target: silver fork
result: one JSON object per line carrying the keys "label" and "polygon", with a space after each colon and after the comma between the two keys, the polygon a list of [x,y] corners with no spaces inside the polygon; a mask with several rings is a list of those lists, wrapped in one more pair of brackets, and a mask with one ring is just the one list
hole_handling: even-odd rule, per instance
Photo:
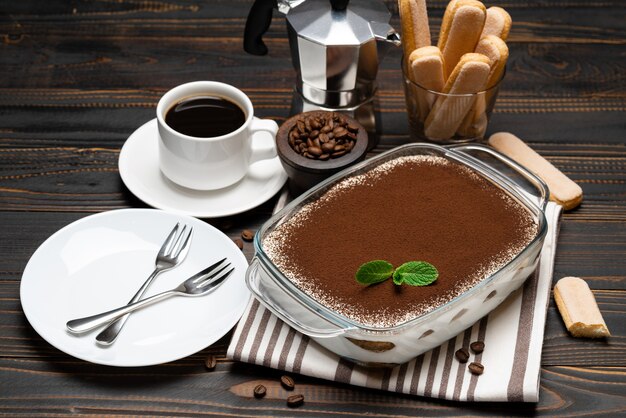
{"label": "silver fork", "polygon": [[[192,235],[193,229],[185,224],[179,232],[180,224],[178,221],[162,245],[156,257],[155,264],[155,269],[128,303],[131,304],[140,300],[143,295],[152,282],[160,273],[176,266],[184,260],[188,252]],[[107,346],[113,343],[116,339],[130,314],[127,314],[112,323],[96,336],[96,343]]]}
{"label": "silver fork", "polygon": [[230,274],[234,271],[234,267],[225,272],[231,265],[230,261],[216,271],[213,271],[227,259],[225,258],[206,268],[183,282],[176,288],[155,295],[131,304],[99,314],[73,320],[67,322],[66,326],[69,331],[73,333],[83,333],[114,320],[133,311],[173,296],[183,296],[194,297],[206,295],[214,290],[221,285]]}

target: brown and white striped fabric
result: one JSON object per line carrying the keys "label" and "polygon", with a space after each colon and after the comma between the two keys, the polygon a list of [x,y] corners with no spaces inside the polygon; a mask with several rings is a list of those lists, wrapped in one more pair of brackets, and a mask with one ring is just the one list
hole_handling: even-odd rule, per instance
{"label": "brown and white striped fabric", "polygon": [[[359,366],[340,358],[285,324],[266,309],[256,299],[252,299],[236,329],[228,350],[228,356],[232,359],[324,379],[366,387],[437,398],[464,401],[491,401],[538,402],[540,362],[546,315],[552,280],[555,251],[561,207],[550,202],[546,211],[549,227],[538,270],[525,284],[494,311],[454,338],[409,362],[391,369],[371,369]],[[485,366],[484,372],[481,376],[472,375],[465,364],[459,363],[454,357],[455,351],[477,340],[486,342],[483,354],[470,354],[470,361],[478,361]]]}

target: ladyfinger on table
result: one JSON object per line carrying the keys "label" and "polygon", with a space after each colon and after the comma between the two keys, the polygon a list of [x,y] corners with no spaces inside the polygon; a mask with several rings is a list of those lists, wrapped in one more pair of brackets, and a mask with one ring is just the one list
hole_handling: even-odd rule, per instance
{"label": "ladyfinger on table", "polygon": [[[480,39],[477,45],[475,51],[488,57],[490,61],[490,73],[486,88],[488,89],[496,85],[503,77],[509,54],[509,50],[505,42],[499,37],[493,35],[489,35]],[[493,98],[493,92],[486,91],[486,93],[478,96],[475,101],[472,109],[467,115],[457,132],[461,136],[469,138],[482,136],[486,130],[487,122],[486,110],[488,105]]]}
{"label": "ladyfinger on table", "polygon": [[610,336],[610,333],[602,316],[592,292],[585,281],[577,277],[564,277],[558,281],[554,288],[554,297],[559,311],[565,323],[567,330],[575,337],[601,338]]}
{"label": "ladyfinger on table", "polygon": [[462,56],[467,53],[473,52],[482,32],[486,16],[486,10],[484,5],[480,1],[474,0],[456,0],[449,3],[444,14],[438,42],[438,46],[442,52],[444,60],[444,75],[446,78],[450,75]]}
{"label": "ladyfinger on table", "polygon": [[431,41],[426,2],[425,0],[398,0],[399,13],[401,21],[401,36],[405,58],[408,58],[411,53],[416,49],[431,45]]}
{"label": "ladyfinger on table", "polygon": [[493,35],[498,37],[505,41],[507,40],[512,24],[512,20],[508,12],[502,8],[494,6],[487,9],[486,14],[486,18],[481,36],[481,38],[489,35]]}
{"label": "ladyfinger on table", "polygon": [[565,210],[573,209],[579,205],[583,199],[583,193],[582,188],[527,145],[521,139],[510,133],[504,132],[500,132],[492,135],[488,140],[489,144],[497,150],[524,166],[544,181],[550,189],[550,199],[563,206]]}
{"label": "ladyfinger on table", "polygon": [[439,92],[443,91],[445,83],[443,75],[443,59],[441,51],[436,46],[426,46],[417,49],[412,52],[409,57],[409,73],[412,80],[424,90],[416,89],[414,97],[416,98],[419,112],[418,118],[424,121],[436,97],[425,90],[429,90]]}
{"label": "ladyfinger on table", "polygon": [[[425,136],[435,140],[446,140],[452,138],[473,104],[475,98],[473,96],[461,97],[440,96],[436,101],[425,122]],[[490,61],[485,55],[474,53],[469,53],[462,56],[444,86],[443,93],[460,94],[474,93],[484,90],[489,76],[490,68]]]}

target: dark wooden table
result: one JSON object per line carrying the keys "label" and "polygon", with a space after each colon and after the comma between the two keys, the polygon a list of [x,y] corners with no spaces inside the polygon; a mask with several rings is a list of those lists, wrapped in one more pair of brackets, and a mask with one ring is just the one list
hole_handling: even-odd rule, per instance
{"label": "dark wooden table", "polygon": [[[154,116],[157,99],[171,87],[187,81],[208,79],[232,83],[248,93],[259,115],[281,122],[288,116],[294,73],[290,62],[284,20],[276,15],[268,35],[269,57],[245,55],[240,45],[249,1],[137,1],[133,0],[53,1],[24,0],[0,4],[0,252],[0,414],[52,416],[57,414],[200,415],[256,416],[261,415],[345,416],[516,415],[617,415],[626,413],[626,28],[626,8],[623,0],[489,1],[507,8],[513,17],[508,71],[489,130],[514,132],[583,187],[586,199],[581,207],[564,215],[556,260],[555,279],[568,275],[582,276],[590,283],[613,336],[605,342],[570,338],[552,302],[549,307],[542,361],[541,398],[538,404],[470,404],[439,401],[361,389],[298,376],[307,403],[296,411],[287,408],[282,398],[251,399],[251,389],[259,380],[274,388],[280,372],[227,360],[224,353],[231,335],[199,353],[175,362],[154,367],[123,369],[95,365],[69,357],[48,344],[29,326],[19,303],[20,278],[30,256],[43,241],[61,227],[90,214],[114,209],[146,206],[125,188],[116,169],[120,147],[133,130]],[[385,132],[376,153],[409,141],[397,49],[382,63],[379,75],[380,109]],[[276,198],[240,216],[207,220],[235,239],[244,228],[256,229],[269,217]],[[432,26],[440,25],[445,1],[429,1]],[[207,373],[203,362],[209,353],[218,356],[217,370]],[[397,5],[389,0],[394,25],[398,25]],[[250,260],[253,248],[247,243],[243,251]]]}

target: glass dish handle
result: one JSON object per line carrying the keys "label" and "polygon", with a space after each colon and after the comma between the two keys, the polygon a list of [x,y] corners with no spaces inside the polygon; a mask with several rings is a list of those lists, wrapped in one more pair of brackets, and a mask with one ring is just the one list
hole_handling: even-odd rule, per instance
{"label": "glass dish handle", "polygon": [[[449,147],[455,151],[460,151],[471,158],[476,159],[464,151],[478,151],[486,153],[501,161],[520,174],[534,186],[540,193],[539,207],[545,211],[548,199],[549,199],[549,188],[543,180],[523,166],[501,153],[487,146],[479,144],[465,144]],[[481,162],[481,164],[486,165],[488,164],[485,164]]]}
{"label": "glass dish handle", "polygon": [[[345,328],[339,328],[335,325],[328,324],[334,329],[323,329],[307,325],[296,319],[283,308],[280,303],[276,301],[274,297],[260,288],[262,278],[258,271],[261,266],[258,259],[254,257],[246,273],[246,283],[249,289],[260,302],[276,316],[288,325],[297,331],[310,337],[319,338],[329,338],[342,335],[353,329],[349,327]],[[280,289],[284,296],[291,298],[297,305],[305,309],[321,321],[328,322],[317,313],[296,300],[287,292],[283,289]]]}

